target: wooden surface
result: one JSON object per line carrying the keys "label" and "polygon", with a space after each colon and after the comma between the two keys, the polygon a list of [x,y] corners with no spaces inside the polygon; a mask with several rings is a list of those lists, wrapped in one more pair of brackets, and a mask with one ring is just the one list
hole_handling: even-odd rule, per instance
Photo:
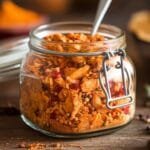
{"label": "wooden surface", "polygon": [[[69,143],[79,145],[86,150],[115,150],[120,149],[129,150],[127,149],[136,150],[141,150],[150,149],[148,146],[148,141],[150,144],[150,135],[146,134],[145,130],[146,124],[143,122],[135,120],[129,125],[117,132],[112,134],[93,138],[79,140],[73,140],[53,139],[43,135],[31,129],[25,125],[22,121],[19,116],[14,116],[0,115],[0,150],[16,150],[18,145],[22,143],[22,142],[31,143],[37,142],[44,143],[49,147],[47,150],[54,150],[48,146],[50,146],[51,143],[56,142]],[[148,9],[150,2],[150,0],[133,0],[129,1],[125,0],[114,0],[119,2],[116,2],[112,6],[110,10],[105,19],[105,23],[113,24],[118,26],[125,30],[127,35],[128,53],[133,60],[136,67],[137,73],[137,102],[138,106],[136,112],[137,113],[148,114],[150,113],[150,109],[142,107],[143,103],[145,99],[144,86],[145,83],[150,83],[149,61],[150,59],[150,44],[145,43],[138,40],[127,30],[127,24],[132,13],[144,9]],[[13,80],[15,81],[11,81],[4,83],[0,83],[0,107],[8,107],[13,106],[18,108],[19,96],[19,84],[18,80]],[[51,22],[58,21],[70,20],[91,21],[93,20],[94,13],[89,9],[86,13],[80,10],[77,12],[73,12],[65,16],[55,17],[51,17]],[[75,146],[71,148],[71,146],[65,149],[80,149]]]}
{"label": "wooden surface", "polygon": [[[81,149],[78,146],[80,145],[83,150],[116,150],[120,149],[129,150],[139,150],[139,149],[143,150],[150,149],[150,147],[148,144],[150,141],[150,134],[149,134],[145,131],[146,125],[143,121],[133,120],[129,125],[118,131],[112,134],[96,137],[86,139],[68,140],[50,138],[31,129],[24,124],[20,118],[20,116],[1,116],[0,119],[0,150],[15,150],[22,142],[26,142],[26,144],[33,143],[41,143],[46,144],[49,150],[54,150],[49,146],[53,143],[60,143],[73,145],[75,145],[71,147],[66,145],[64,150],[75,150]],[[138,108],[137,110],[137,114],[139,113],[144,114],[148,114],[149,113],[149,109],[143,108]]]}

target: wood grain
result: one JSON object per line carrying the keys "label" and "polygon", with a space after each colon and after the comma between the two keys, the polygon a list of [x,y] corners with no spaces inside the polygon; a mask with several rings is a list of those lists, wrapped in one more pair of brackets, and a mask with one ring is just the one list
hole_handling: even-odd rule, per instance
{"label": "wood grain", "polygon": [[[50,147],[52,143],[56,143],[58,142],[70,144],[81,145],[83,150],[126,150],[150,150],[150,136],[146,133],[145,129],[147,125],[143,122],[137,120],[133,120],[131,124],[120,130],[112,134],[93,138],[84,139],[70,140],[56,139],[45,136],[31,129],[24,124],[20,118],[20,116],[8,116],[4,115],[0,117],[0,150],[16,150],[19,144],[23,142],[30,143],[36,143],[38,142],[46,144],[49,150],[54,150]],[[124,0],[115,0],[115,1],[105,18],[104,22],[116,25],[120,27],[126,31],[127,37],[128,50],[128,54],[132,59],[136,67],[137,73],[137,98],[138,106],[142,106],[145,97],[144,92],[144,83],[150,83],[150,72],[149,68],[150,48],[150,44],[145,43],[138,40],[127,30],[127,24],[132,13],[144,9],[149,9],[150,0],[134,0],[130,1]],[[19,96],[19,84],[17,80],[4,83],[0,83],[0,107],[12,106],[18,108]],[[87,12],[83,12],[83,9],[78,12],[76,7],[76,12],[71,12],[65,15],[61,16],[51,16],[51,22],[61,21],[68,20],[92,21],[94,17],[94,14],[89,8]],[[150,114],[150,108],[137,107],[137,113]],[[69,147],[69,146],[64,149],[69,150],[75,150],[80,148],[75,146]]]}
{"label": "wood grain", "polygon": [[[20,116],[0,116],[0,150],[14,150],[18,147],[17,146],[23,142],[30,143],[37,143],[39,142],[45,144],[48,148],[53,143],[57,143],[57,142],[65,144],[76,145],[71,147],[67,146],[65,149],[78,149],[80,148],[75,146],[79,144],[82,148],[84,150],[88,149],[89,150],[108,150],[125,149],[123,150],[129,149],[133,150],[136,149],[136,150],[140,149],[145,150],[149,148],[148,146],[148,142],[150,142],[150,135],[145,132],[146,124],[143,122],[137,120],[133,120],[129,125],[122,129],[112,134],[96,137],[84,139],[71,140],[57,139],[51,138],[46,136],[31,129],[24,124],[20,118]],[[149,113],[149,109],[143,108],[138,108],[137,110],[137,114],[141,113],[142,114],[147,114]]]}

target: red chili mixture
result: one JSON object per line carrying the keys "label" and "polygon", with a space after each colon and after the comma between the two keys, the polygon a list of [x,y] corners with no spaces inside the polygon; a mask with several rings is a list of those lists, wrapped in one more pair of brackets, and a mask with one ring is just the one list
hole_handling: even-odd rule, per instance
{"label": "red chili mixture", "polygon": [[[21,99],[20,103],[22,112],[24,116],[44,129],[50,131],[61,133],[80,133],[93,131],[119,126],[125,124],[131,120],[133,116],[134,112],[134,107],[128,106],[111,110],[106,107],[106,98],[104,93],[101,88],[99,81],[99,72],[102,66],[103,56],[100,55],[96,56],[75,56],[69,57],[46,54],[40,55],[35,53],[29,55],[28,58],[23,67],[25,72],[22,74],[21,95]],[[55,34],[47,36],[43,40],[43,47],[48,49],[57,51],[62,52],[85,52],[98,51],[99,49],[94,42],[101,44],[103,43],[104,37],[98,34],[94,36],[89,35],[80,33],[70,33],[68,34]],[[123,83],[119,82],[111,81],[111,92],[113,97],[120,96],[124,94],[122,84]],[[113,105],[114,105],[120,102],[114,102]]]}

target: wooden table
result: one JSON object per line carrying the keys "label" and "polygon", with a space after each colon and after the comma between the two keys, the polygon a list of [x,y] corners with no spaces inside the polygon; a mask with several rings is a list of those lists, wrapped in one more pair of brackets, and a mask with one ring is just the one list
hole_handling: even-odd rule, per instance
{"label": "wooden table", "polygon": [[[49,150],[53,150],[54,149],[50,148],[51,144],[54,143],[63,143],[65,150],[75,149],[76,150],[80,149],[80,147],[84,150],[115,150],[119,149],[130,150],[139,150],[139,149],[143,150],[150,149],[150,134],[149,134],[145,131],[146,125],[144,122],[137,120],[133,120],[129,125],[118,131],[112,134],[96,137],[86,139],[68,140],[50,138],[31,129],[24,124],[21,119],[20,116],[6,116],[6,115],[0,117],[0,150],[16,150],[18,146],[19,145],[24,142],[26,142],[26,144],[33,143],[41,143],[46,144],[47,149]],[[147,114],[149,113],[149,109],[143,108],[137,108],[137,113],[143,114]]]}
{"label": "wooden table", "polygon": [[[43,135],[31,129],[25,125],[22,121],[19,116],[13,115],[9,116],[5,115],[0,115],[0,150],[16,150],[17,146],[23,142],[30,143],[38,143],[38,142],[46,144],[48,150],[54,149],[50,148],[51,143],[71,143],[72,147],[68,145],[66,149],[70,150],[71,149],[79,149],[78,145],[81,145],[82,148],[86,150],[113,150],[122,149],[129,150],[127,149],[136,150],[140,150],[150,149],[150,145],[148,148],[148,141],[150,143],[150,135],[146,134],[145,129],[146,125],[143,121],[134,120],[131,124],[120,130],[112,134],[93,138],[73,140],[54,139]],[[149,69],[150,49],[150,45],[146,43],[140,41],[135,38],[127,29],[127,23],[131,14],[132,13],[139,10],[148,8],[149,0],[134,0],[130,1],[122,0],[118,0],[118,2],[113,5],[110,11],[105,18],[105,22],[116,25],[126,30],[127,36],[128,49],[128,53],[133,60],[136,66],[137,72],[138,82],[137,97],[138,105],[136,113],[149,114],[150,109],[142,107],[142,104],[145,96],[143,92],[144,90],[144,84],[150,82],[150,74]],[[6,107],[11,106],[18,107],[19,95],[18,90],[19,92],[19,87],[18,80],[5,83],[0,83],[0,107]],[[87,21],[87,20],[91,21],[93,17],[94,13],[89,13],[89,15],[86,13],[80,12],[74,14],[70,14],[64,17],[51,18],[51,21],[72,20],[76,20]]]}

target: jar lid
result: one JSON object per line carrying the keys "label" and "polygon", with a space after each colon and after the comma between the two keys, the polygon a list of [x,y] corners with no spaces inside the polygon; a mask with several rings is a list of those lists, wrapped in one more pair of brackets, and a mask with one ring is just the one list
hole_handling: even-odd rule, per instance
{"label": "jar lid", "polygon": [[19,74],[20,66],[22,59],[27,53],[29,49],[28,47],[28,43],[29,39],[28,37],[20,37],[18,38],[14,38],[5,40],[0,42],[0,82],[6,81],[12,79],[17,78]]}

